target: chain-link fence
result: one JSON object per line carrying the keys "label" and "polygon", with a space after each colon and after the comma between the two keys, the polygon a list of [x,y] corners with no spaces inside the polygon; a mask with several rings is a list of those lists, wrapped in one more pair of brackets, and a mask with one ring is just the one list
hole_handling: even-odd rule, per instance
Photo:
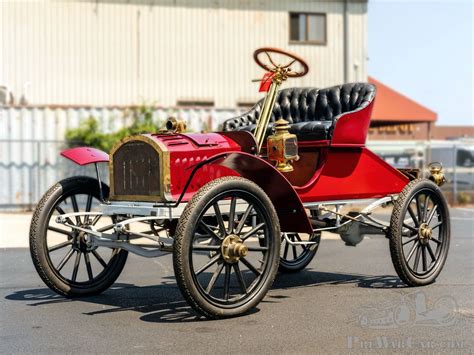
{"label": "chain-link fence", "polygon": [[[95,176],[94,166],[79,166],[60,156],[60,151],[66,147],[65,142],[57,140],[0,140],[0,210],[27,210],[32,209],[49,187],[61,179],[72,176],[81,175]],[[443,188],[449,201],[453,203],[467,203],[474,200],[474,144],[467,142],[446,142],[369,142],[368,147],[393,166],[399,168],[413,167],[424,168],[431,161],[442,161],[447,181]],[[104,181],[108,180],[107,164],[100,164]]]}

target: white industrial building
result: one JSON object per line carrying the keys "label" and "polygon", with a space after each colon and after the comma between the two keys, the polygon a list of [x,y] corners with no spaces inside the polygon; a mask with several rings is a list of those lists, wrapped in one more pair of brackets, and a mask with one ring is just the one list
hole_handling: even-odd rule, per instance
{"label": "white industrial building", "polygon": [[212,106],[218,108],[232,108],[249,105],[260,98],[257,85],[250,81],[264,74],[253,61],[252,54],[256,48],[266,46],[278,47],[295,53],[306,59],[311,71],[306,77],[289,81],[285,85],[322,87],[350,81],[367,81],[367,1],[359,0],[82,0],[1,0],[0,5],[0,96],[4,103],[14,104],[105,107],[134,105],[146,103],[164,107],[179,106]]}
{"label": "white industrial building", "polygon": [[218,129],[222,121],[240,113],[262,97],[252,79],[261,78],[264,72],[253,62],[253,50],[265,46],[278,47],[297,54],[307,61],[311,70],[307,76],[287,81],[284,86],[305,86],[324,87],[348,81],[367,81],[367,1],[353,0],[39,0],[0,0],[0,182],[0,209],[31,208],[50,185],[65,176],[88,173],[66,163],[59,155],[67,129],[76,127],[90,116],[99,120],[101,130],[109,133],[131,123],[128,107],[134,105],[154,106],[153,118],[158,127],[171,115],[187,120],[189,130]]}

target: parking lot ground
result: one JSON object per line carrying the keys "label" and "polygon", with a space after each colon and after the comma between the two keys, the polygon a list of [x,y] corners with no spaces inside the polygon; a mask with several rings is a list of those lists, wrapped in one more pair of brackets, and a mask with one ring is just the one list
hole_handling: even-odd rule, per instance
{"label": "parking lot ground", "polygon": [[[323,240],[317,255],[308,268],[298,274],[279,274],[272,289],[254,312],[241,317],[217,321],[207,321],[196,318],[184,301],[175,283],[170,254],[154,259],[145,259],[131,255],[121,276],[114,286],[99,296],[70,300],[58,296],[46,288],[35,272],[27,248],[0,248],[0,353],[53,353],[76,352],[124,353],[141,352],[180,353],[403,353],[413,352],[448,353],[472,353],[474,334],[474,211],[467,209],[451,209],[452,237],[447,263],[436,283],[420,288],[409,288],[400,283],[391,263],[387,239],[381,236],[371,236],[356,247],[347,247],[340,240],[329,239]],[[2,239],[8,233],[13,231],[2,230]]]}

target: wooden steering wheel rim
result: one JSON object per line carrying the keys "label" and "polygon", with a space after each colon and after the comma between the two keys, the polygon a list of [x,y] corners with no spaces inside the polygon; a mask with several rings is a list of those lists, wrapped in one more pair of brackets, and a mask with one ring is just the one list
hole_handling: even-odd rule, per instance
{"label": "wooden steering wheel rim", "polygon": [[[294,54],[277,48],[269,47],[262,47],[254,51],[253,57],[256,63],[262,68],[267,71],[273,71],[276,67],[275,63],[273,63],[269,54],[267,53],[276,53],[290,57],[293,61],[288,64],[283,68],[290,67],[295,61],[300,63],[303,68],[303,72],[297,72],[291,71],[287,72],[287,77],[301,77],[307,74],[309,70],[308,64],[300,57]],[[262,53],[266,53],[273,65],[275,65],[275,68],[272,68],[260,61],[259,56]]]}

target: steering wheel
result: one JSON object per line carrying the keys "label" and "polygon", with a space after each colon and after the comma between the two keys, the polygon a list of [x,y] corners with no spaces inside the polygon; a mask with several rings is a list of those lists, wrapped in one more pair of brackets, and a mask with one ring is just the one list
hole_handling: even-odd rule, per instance
{"label": "steering wheel", "polygon": [[[267,47],[256,49],[253,56],[256,63],[265,70],[271,72],[275,72],[279,69],[284,69],[286,77],[301,77],[307,74],[309,70],[308,64],[301,58],[296,55],[277,48]],[[280,65],[275,64],[270,54],[273,53],[289,57],[290,61],[288,64],[284,65],[278,64]],[[295,63],[299,63],[302,68],[302,71],[298,72],[291,69],[291,68]],[[260,58],[261,54],[265,54],[270,63],[266,65]]]}

